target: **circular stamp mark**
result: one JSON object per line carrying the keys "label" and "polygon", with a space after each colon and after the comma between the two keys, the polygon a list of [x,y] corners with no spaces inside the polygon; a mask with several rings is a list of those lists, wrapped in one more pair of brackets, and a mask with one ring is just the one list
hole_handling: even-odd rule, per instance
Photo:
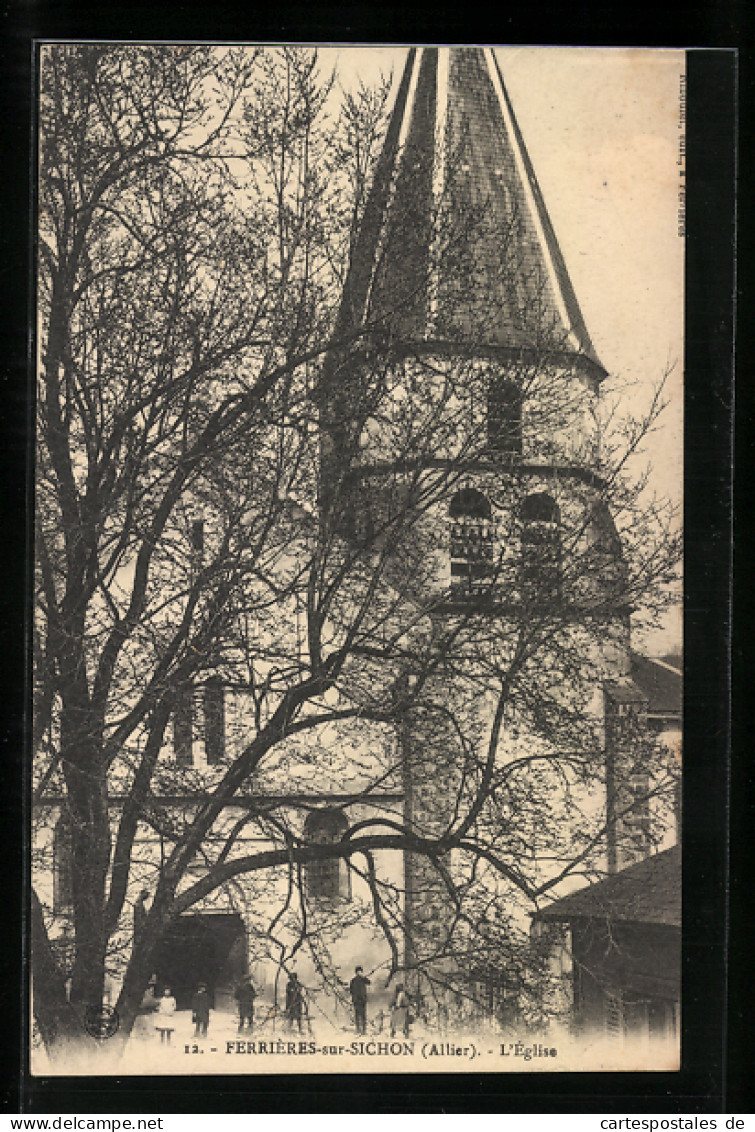
{"label": "circular stamp mark", "polygon": [[119,1015],[113,1006],[106,1004],[99,1006],[94,1006],[87,1009],[84,1019],[84,1027],[89,1035],[99,1040],[111,1038],[117,1033],[120,1023]]}

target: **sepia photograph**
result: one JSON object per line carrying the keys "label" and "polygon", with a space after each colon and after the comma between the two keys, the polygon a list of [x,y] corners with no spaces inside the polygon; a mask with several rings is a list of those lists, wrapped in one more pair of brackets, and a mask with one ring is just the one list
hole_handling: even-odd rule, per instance
{"label": "sepia photograph", "polygon": [[74,42],[38,45],[37,314],[30,956],[30,1071],[38,1076],[674,1071],[680,1067],[681,956],[683,427],[686,59],[682,49]]}

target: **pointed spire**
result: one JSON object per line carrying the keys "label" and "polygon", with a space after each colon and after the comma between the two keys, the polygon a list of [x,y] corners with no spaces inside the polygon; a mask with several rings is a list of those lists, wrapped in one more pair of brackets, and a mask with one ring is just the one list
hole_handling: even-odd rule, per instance
{"label": "pointed spire", "polygon": [[606,375],[592,345],[493,50],[475,47],[439,48],[410,48],[353,257],[341,312],[340,329],[353,327],[366,317],[387,323],[393,335],[414,342],[441,342],[447,345],[507,351],[554,349],[586,368],[597,381]]}

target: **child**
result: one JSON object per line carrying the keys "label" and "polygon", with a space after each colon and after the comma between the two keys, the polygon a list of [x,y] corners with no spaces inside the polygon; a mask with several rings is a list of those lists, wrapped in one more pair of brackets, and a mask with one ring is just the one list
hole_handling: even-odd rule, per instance
{"label": "child", "polygon": [[176,1010],[176,1000],[167,986],[158,1002],[155,1026],[160,1035],[161,1044],[171,1045],[171,1037],[174,1030],[174,1017]]}

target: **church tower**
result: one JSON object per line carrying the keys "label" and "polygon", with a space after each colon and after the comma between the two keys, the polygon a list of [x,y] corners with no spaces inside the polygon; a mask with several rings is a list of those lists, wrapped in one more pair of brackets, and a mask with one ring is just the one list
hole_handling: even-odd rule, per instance
{"label": "church tower", "polygon": [[[600,702],[606,680],[622,682],[629,673],[629,612],[621,597],[621,549],[601,491],[593,408],[606,373],[593,347],[493,49],[476,47],[410,48],[353,250],[331,352],[321,383],[323,513],[339,516],[347,539],[394,537],[399,509],[422,497],[423,514],[412,537],[421,550],[412,561],[397,550],[396,575],[425,598],[432,594],[431,616],[438,625],[454,624],[472,611],[478,625],[520,626],[557,617],[560,625],[591,623],[583,645]],[[458,746],[427,713],[408,708],[401,731],[405,772],[405,821],[414,831],[436,835],[451,821],[459,787]],[[408,968],[428,954],[451,911],[435,863],[408,854],[405,869]],[[458,694],[439,678],[438,700]],[[491,726],[482,719],[478,730],[484,742]]]}

